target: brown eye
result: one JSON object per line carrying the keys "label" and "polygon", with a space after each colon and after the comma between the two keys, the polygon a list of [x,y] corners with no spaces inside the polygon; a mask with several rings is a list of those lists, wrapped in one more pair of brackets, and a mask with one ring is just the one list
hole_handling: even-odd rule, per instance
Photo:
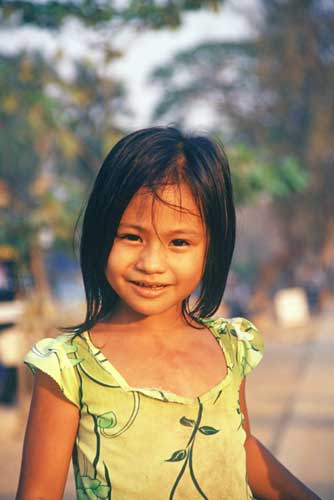
{"label": "brown eye", "polygon": [[178,247],[189,246],[189,242],[185,241],[187,240],[179,239],[175,239],[173,240],[172,241],[173,245]]}
{"label": "brown eye", "polygon": [[138,235],[132,234],[122,234],[118,236],[120,237],[119,238],[123,240],[134,241],[138,241],[140,237]]}

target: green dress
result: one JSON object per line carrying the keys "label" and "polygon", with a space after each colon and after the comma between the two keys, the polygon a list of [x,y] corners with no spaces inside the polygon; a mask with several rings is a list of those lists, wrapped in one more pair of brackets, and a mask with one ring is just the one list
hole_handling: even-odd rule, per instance
{"label": "green dress", "polygon": [[158,388],[148,388],[130,387],[122,376],[92,343],[88,331],[76,338],[72,334],[40,340],[25,357],[25,363],[35,372],[37,368],[54,379],[68,400],[80,409],[80,420],[73,453],[73,461],[78,499],[147,500],[247,500],[253,497],[247,482],[245,448],[245,432],[242,425],[243,416],[240,409],[239,396],[240,383],[247,373],[256,366],[262,357],[263,349],[262,337],[254,325],[244,318],[234,318],[230,320],[220,318],[200,320],[212,332],[224,353],[228,369],[224,379],[205,393],[195,398],[184,397]]}

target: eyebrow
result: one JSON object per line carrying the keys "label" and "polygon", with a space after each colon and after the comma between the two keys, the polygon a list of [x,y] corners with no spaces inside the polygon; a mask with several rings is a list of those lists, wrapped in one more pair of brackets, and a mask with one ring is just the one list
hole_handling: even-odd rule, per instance
{"label": "eyebrow", "polygon": [[[169,236],[174,235],[182,235],[197,236],[201,236],[201,232],[191,230],[186,228],[181,228],[173,230],[172,230],[165,233]],[[147,232],[149,231],[145,228],[139,225],[121,223],[119,225],[120,228],[124,228],[132,229],[143,232]]]}

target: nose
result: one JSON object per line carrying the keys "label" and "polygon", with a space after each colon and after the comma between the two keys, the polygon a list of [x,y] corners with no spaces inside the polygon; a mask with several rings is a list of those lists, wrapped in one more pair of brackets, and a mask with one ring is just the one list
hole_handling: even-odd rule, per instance
{"label": "nose", "polygon": [[137,270],[150,274],[158,273],[160,274],[165,272],[167,267],[167,261],[165,251],[162,245],[152,244],[143,248],[136,262],[135,266]]}

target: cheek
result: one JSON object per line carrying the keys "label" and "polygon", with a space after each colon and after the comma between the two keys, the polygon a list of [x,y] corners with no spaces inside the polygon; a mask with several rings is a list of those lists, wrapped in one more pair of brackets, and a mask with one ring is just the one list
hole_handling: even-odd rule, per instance
{"label": "cheek", "polygon": [[121,252],[116,244],[115,243],[109,254],[105,271],[106,276],[109,281],[116,277],[117,275],[120,271],[126,265],[124,252]]}
{"label": "cheek", "polygon": [[194,282],[196,281],[200,281],[204,272],[205,266],[205,253],[200,249],[196,251],[191,255],[186,255],[181,258],[179,257],[175,262],[175,266],[177,267],[179,276],[186,280]]}

